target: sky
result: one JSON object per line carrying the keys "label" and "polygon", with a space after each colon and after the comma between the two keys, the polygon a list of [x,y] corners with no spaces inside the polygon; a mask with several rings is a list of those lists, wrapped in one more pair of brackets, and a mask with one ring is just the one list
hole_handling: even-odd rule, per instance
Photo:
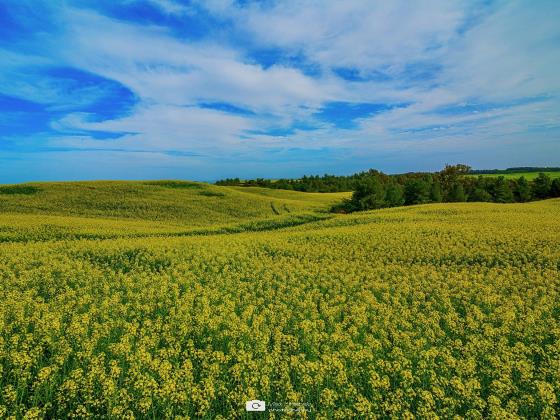
{"label": "sky", "polygon": [[560,4],[558,0],[503,1],[395,0],[387,1],[331,0],[239,1],[227,0],[0,0],[0,183],[48,180],[106,179],[186,179],[210,181],[228,177],[253,178],[299,177],[305,174],[348,174],[373,168],[389,173],[438,170],[446,164],[464,163],[478,169],[520,166],[560,166]]}

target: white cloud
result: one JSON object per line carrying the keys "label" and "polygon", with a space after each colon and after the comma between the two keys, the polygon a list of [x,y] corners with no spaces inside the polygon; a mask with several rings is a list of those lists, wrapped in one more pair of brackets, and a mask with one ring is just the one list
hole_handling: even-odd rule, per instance
{"label": "white cloud", "polygon": [[457,28],[466,17],[466,2],[430,1],[414,6],[408,1],[375,2],[358,0],[338,1],[292,0],[279,2],[274,2],[272,6],[255,4],[249,7],[240,7],[230,2],[201,2],[209,9],[225,17],[233,15],[239,27],[249,32],[255,43],[267,46],[275,46],[301,51],[312,60],[326,67],[346,66],[364,70],[381,67],[390,72],[414,61],[428,59],[440,53],[455,36]]}
{"label": "white cloud", "polygon": [[179,105],[191,104],[201,100],[231,102],[262,111],[270,111],[295,104],[302,105],[318,104],[330,95],[333,88],[304,75],[296,69],[274,66],[265,70],[258,65],[243,63],[238,51],[207,42],[189,43],[177,40],[164,30],[156,27],[140,27],[136,25],[126,24],[90,13],[71,11],[69,15],[70,27],[69,42],[62,54],[68,63],[118,81],[129,87],[143,99],[160,103]]}
{"label": "white cloud", "polygon": [[[560,130],[560,79],[555,75],[560,64],[560,7],[557,2],[506,2],[485,6],[478,2],[432,0],[413,5],[407,1],[376,2],[352,0],[344,1],[289,0],[242,7],[229,0],[213,0],[198,3],[217,18],[229,21],[234,29],[229,40],[221,36],[195,40],[176,37],[168,27],[127,23],[88,11],[67,6],[61,9],[61,31],[42,44],[44,58],[6,52],[0,66],[0,91],[61,102],[65,90],[41,80],[18,79],[17,74],[25,65],[38,66],[46,62],[75,67],[120,82],[135,93],[140,101],[132,115],[109,121],[93,122],[84,114],[71,114],[52,125],[62,133],[90,130],[137,133],[110,142],[115,147],[132,150],[184,150],[223,156],[233,153],[258,156],[273,148],[293,148],[351,150],[351,155],[375,158],[377,152],[414,154],[414,150],[473,150],[498,150],[501,143],[508,154],[506,136],[515,137],[517,143],[543,140],[547,134],[534,135],[534,130]],[[313,121],[319,128],[313,131],[297,130],[283,137],[247,133],[281,127],[289,128],[295,121],[310,121],[314,112],[329,101],[411,104],[359,120],[356,130],[342,130],[324,122]],[[316,75],[305,74],[295,61],[265,67],[250,59],[253,49],[279,49],[288,56],[297,56],[322,70]],[[178,17],[194,13],[196,8],[171,0],[150,0],[163,11]],[[198,102],[224,102],[252,110],[254,114],[238,115],[197,107]],[[359,82],[337,78],[335,68],[353,68],[364,77],[378,71],[386,77]],[[56,138],[51,145],[88,148],[105,147],[98,140]],[[472,102],[482,104],[478,113],[440,113],[441,109]]]}
{"label": "white cloud", "polygon": [[557,75],[560,62],[560,7],[555,2],[537,2],[533,3],[511,2],[505,4],[484,20],[464,34],[442,60],[446,71],[442,79],[450,89],[465,97],[482,97],[489,101],[560,93],[560,79]]}
{"label": "white cloud", "polygon": [[[195,150],[201,152],[215,152],[225,145],[234,145],[238,143],[238,136],[242,131],[251,127],[250,122],[244,118],[213,110],[190,107],[181,107],[166,105],[155,105],[151,106],[140,106],[133,115],[119,119],[99,122],[88,121],[89,114],[71,114],[54,123],[54,128],[61,132],[92,131],[124,133],[133,133],[109,142],[112,147],[134,150],[138,149],[155,151],[178,150]],[[79,148],[107,148],[107,142],[100,142],[96,140],[80,141]],[[55,146],[71,146],[72,140],[68,142],[58,139]]]}

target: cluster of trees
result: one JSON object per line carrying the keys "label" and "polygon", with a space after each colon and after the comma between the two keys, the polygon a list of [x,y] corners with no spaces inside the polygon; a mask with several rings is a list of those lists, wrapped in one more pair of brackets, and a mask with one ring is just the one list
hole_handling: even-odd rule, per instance
{"label": "cluster of trees", "polygon": [[339,176],[326,174],[322,176],[305,176],[299,179],[282,179],[272,180],[260,178],[252,180],[241,180],[238,178],[229,178],[215,182],[217,185],[228,186],[254,186],[277,189],[292,190],[306,192],[338,192],[353,191],[364,181],[374,176],[378,177],[389,178],[389,176],[385,175],[378,171],[372,169],[368,171],[362,172],[348,176]]}
{"label": "cluster of trees", "polygon": [[[230,178],[216,182],[217,185],[252,186],[310,192],[332,192],[353,191],[353,197],[332,209],[337,212],[348,212],[406,205],[443,202],[466,202],[464,201],[505,203],[512,202],[524,202],[552,197],[560,197],[560,179],[552,179],[542,171],[535,180],[529,181],[522,176],[517,179],[507,179],[502,176],[491,177],[471,176],[476,172],[466,165],[447,165],[442,171],[434,173],[410,173],[398,175],[387,175],[373,169],[348,176],[325,175],[321,176],[305,176],[299,179],[285,179],[271,180],[259,178],[245,181],[235,178]],[[523,170],[527,172],[527,168],[509,168],[513,172]]]}
{"label": "cluster of trees", "polygon": [[494,202],[501,203],[522,202],[553,197],[560,197],[560,179],[552,179],[547,175],[541,172],[532,182],[523,177],[516,179],[507,179],[502,176],[494,177],[480,177],[465,176],[470,173],[470,168],[465,165],[448,165],[441,171],[433,174],[429,173],[415,173],[385,177],[372,176],[360,183],[353,193],[351,198],[336,206],[332,211],[343,212],[348,212],[406,205],[443,202]]}

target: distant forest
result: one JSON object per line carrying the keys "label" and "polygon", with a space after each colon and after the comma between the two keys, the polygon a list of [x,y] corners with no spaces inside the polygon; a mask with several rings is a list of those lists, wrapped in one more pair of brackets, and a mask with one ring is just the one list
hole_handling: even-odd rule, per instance
{"label": "distant forest", "polygon": [[[335,192],[354,191],[351,198],[334,207],[331,211],[344,213],[349,212],[407,205],[444,202],[494,202],[501,203],[524,202],[555,197],[560,197],[560,178],[552,179],[543,172],[560,171],[560,168],[511,168],[504,170],[473,171],[468,165],[447,165],[443,170],[433,173],[410,173],[395,175],[388,175],[373,169],[348,176],[325,175],[321,176],[305,176],[299,179],[285,179],[271,180],[265,179],[243,180],[236,178],[217,181],[216,185],[235,186],[253,186],[309,192]],[[502,176],[491,177],[475,176],[464,176],[475,174],[509,174],[523,172],[541,172],[534,180],[528,181],[523,175],[517,179],[507,179]]]}

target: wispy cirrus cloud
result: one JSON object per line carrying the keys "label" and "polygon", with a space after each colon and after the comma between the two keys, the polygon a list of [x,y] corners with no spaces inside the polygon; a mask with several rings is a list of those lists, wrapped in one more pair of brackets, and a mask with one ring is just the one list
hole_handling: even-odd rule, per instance
{"label": "wispy cirrus cloud", "polygon": [[[451,2],[435,0],[414,6],[407,2],[334,2],[296,1],[246,2],[228,1],[130,0],[119,2],[81,0],[73,3],[29,1],[0,5],[0,152],[19,159],[16,167],[0,170],[5,179],[41,178],[43,174],[20,170],[30,155],[45,156],[55,172],[75,150],[76,158],[114,153],[111,163],[127,158],[126,168],[153,158],[147,177],[164,177],[173,173],[185,178],[210,179],[226,176],[285,176],[328,171],[340,173],[374,167],[389,171],[434,169],[447,162],[462,161],[478,166],[496,166],[557,164],[560,148],[560,82],[555,73],[560,61],[560,6],[554,2]],[[93,165],[81,176],[98,177]],[[123,175],[121,169],[114,169],[115,177]]]}

